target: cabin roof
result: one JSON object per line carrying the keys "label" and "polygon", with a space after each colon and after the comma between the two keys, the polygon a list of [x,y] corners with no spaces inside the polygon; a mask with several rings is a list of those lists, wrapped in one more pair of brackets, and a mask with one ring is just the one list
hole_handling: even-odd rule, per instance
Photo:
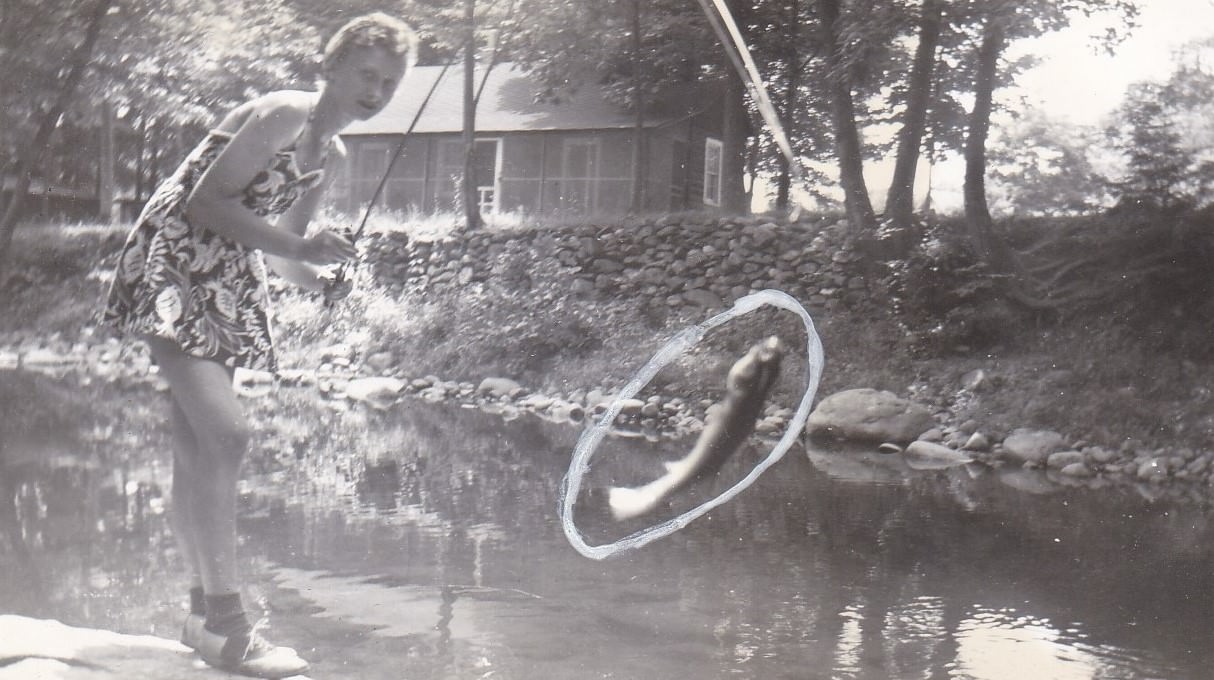
{"label": "cabin roof", "polygon": [[[558,103],[536,101],[539,84],[520,68],[510,63],[501,63],[490,69],[477,109],[476,126],[478,134],[518,131],[615,129],[634,127],[636,120],[632,113],[606,99],[604,87],[594,84],[585,84]],[[442,74],[443,66],[414,66],[399,85],[394,98],[382,112],[365,121],[356,121],[346,128],[342,135],[402,134],[406,131],[430,89],[441,74],[442,79],[414,128],[414,133],[449,133],[461,131],[463,118],[463,67],[455,64]],[[646,113],[644,124],[648,127],[661,126],[691,113],[695,97],[677,97],[663,101],[662,112]],[[483,68],[475,71],[474,87],[479,87],[484,74]]]}

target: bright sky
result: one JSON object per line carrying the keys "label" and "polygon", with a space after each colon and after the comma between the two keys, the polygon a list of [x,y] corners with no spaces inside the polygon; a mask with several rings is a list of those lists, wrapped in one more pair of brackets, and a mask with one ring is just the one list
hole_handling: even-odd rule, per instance
{"label": "bright sky", "polygon": [[1142,0],[1140,4],[1139,26],[1112,56],[1097,49],[1088,37],[1108,23],[1107,19],[1078,20],[1066,30],[1014,46],[1018,53],[1034,52],[1042,59],[1039,66],[1021,76],[1019,81],[1024,95],[1054,116],[1076,123],[1093,124],[1119,104],[1127,86],[1141,80],[1166,78],[1172,69],[1172,56],[1175,49],[1190,41],[1214,35],[1214,0]]}
{"label": "bright sky", "polygon": [[[1039,57],[1039,64],[1019,77],[1017,87],[995,93],[1004,101],[1016,101],[1021,97],[1053,118],[1079,124],[1097,125],[1120,104],[1127,86],[1137,81],[1165,79],[1173,70],[1173,51],[1189,42],[1214,35],[1214,0],[1141,0],[1138,26],[1112,55],[1098,48],[1090,36],[1097,34],[1111,21],[1107,18],[1076,19],[1068,29],[1030,41],[1021,41],[1010,46],[1008,57],[1018,57],[1031,53]],[[961,210],[964,164],[959,157],[939,163],[931,172],[933,204],[938,211],[949,212]],[[865,176],[871,198],[879,211],[882,207],[893,167],[893,158],[883,161],[866,161]],[[915,185],[919,201],[926,190],[926,170],[924,166]],[[766,203],[756,195],[755,209],[762,210]]]}

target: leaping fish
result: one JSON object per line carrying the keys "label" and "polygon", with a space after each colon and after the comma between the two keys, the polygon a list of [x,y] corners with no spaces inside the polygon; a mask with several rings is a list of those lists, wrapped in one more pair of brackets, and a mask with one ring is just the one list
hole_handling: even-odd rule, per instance
{"label": "leaping fish", "polygon": [[726,379],[727,395],[710,409],[706,424],[690,453],[681,460],[665,463],[666,474],[640,487],[611,487],[608,492],[608,502],[615,519],[622,520],[640,516],[653,510],[670,494],[705,476],[715,473],[752,433],[764,403],[778,376],[784,349],[779,339],[773,335],[751,347],[748,352],[731,367]]}

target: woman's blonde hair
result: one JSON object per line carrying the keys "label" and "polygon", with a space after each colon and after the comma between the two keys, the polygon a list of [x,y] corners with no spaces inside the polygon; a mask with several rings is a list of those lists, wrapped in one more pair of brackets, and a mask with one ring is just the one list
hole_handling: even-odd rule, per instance
{"label": "woman's blonde hair", "polygon": [[327,72],[337,65],[352,49],[364,47],[376,47],[384,49],[396,56],[404,57],[408,66],[412,66],[416,60],[418,38],[413,29],[405,22],[382,12],[375,12],[351,20],[342,26],[329,40],[324,49],[322,62],[323,70]]}

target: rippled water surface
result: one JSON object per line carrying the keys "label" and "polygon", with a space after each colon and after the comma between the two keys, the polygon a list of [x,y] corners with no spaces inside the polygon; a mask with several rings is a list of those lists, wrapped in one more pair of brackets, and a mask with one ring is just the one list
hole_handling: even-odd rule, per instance
{"label": "rippled water surface", "polygon": [[[983,469],[909,471],[896,456],[794,449],[743,495],[666,539],[604,561],[589,560],[572,549],[561,530],[557,500],[579,427],[409,400],[384,411],[321,401],[310,389],[284,389],[247,401],[258,435],[241,492],[242,569],[250,579],[247,596],[268,613],[272,639],[296,646],[314,663],[314,678],[762,678],[1101,678],[1207,678],[1214,663],[1210,520],[1203,510],[1149,502],[1142,492],[1059,488],[1027,473],[999,474]],[[53,377],[9,370],[0,375],[0,611],[56,618],[71,624],[177,637],[187,582],[165,518],[171,506],[166,395],[149,385],[104,381],[74,373]],[[616,525],[601,512],[603,483],[644,480],[657,460],[681,455],[690,443],[613,438],[593,457],[589,491],[578,501],[577,525],[591,543],[611,541],[644,525]],[[723,484],[742,476],[765,452],[757,445],[726,465]]]}

